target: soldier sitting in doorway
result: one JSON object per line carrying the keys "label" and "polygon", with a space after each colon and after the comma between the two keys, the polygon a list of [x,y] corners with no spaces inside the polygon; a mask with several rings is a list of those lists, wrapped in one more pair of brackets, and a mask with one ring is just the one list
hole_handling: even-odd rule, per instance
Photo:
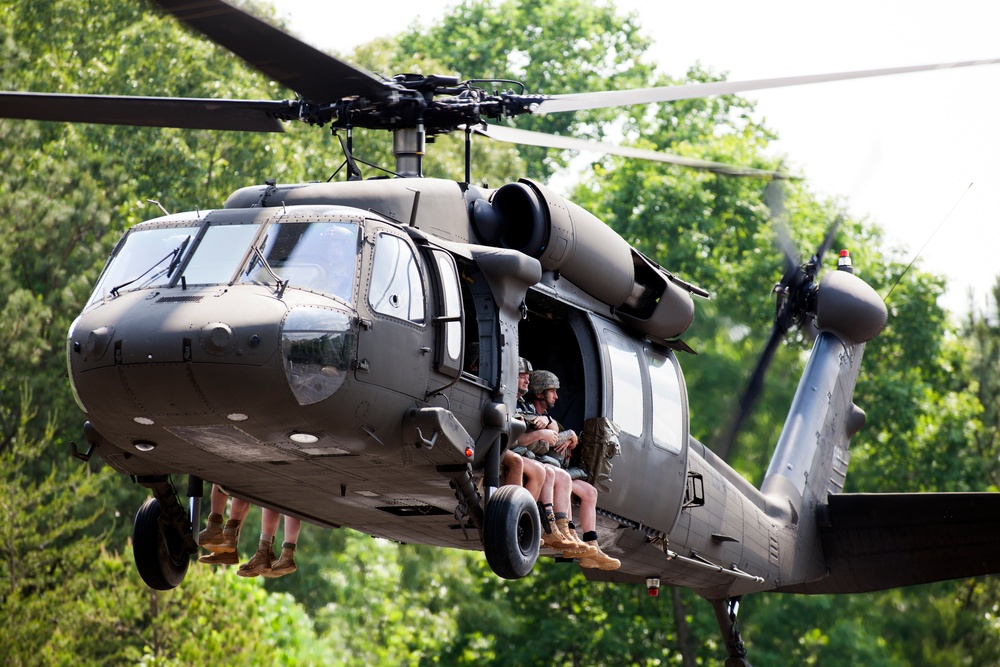
{"label": "soldier sitting in doorway", "polygon": [[[552,504],[542,506],[543,514],[556,527],[543,536],[543,543],[551,548],[562,549],[564,556],[579,559],[580,567],[612,570],[620,568],[620,561],[605,554],[598,546],[596,528],[596,508],[597,490],[582,479],[573,480],[563,466],[563,462],[568,462],[573,449],[579,443],[574,431],[563,429],[547,412],[557,401],[558,378],[549,371],[529,371],[530,365],[522,358],[519,376],[519,409],[528,426],[528,430],[516,444],[524,446],[546,465],[546,470],[552,473]],[[571,518],[571,494],[576,494],[580,500],[580,519],[584,534],[582,541],[577,534]],[[566,543],[588,548],[582,552],[560,546]]]}

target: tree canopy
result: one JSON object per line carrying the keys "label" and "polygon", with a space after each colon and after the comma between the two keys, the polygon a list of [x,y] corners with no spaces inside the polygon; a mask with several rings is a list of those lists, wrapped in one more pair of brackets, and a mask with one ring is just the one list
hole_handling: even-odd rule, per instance
{"label": "tree canopy", "polygon": [[[94,460],[85,466],[67,455],[83,421],[68,385],[63,348],[67,331],[121,232],[155,213],[147,198],[175,211],[218,206],[232,190],[270,178],[290,182],[327,179],[341,163],[333,144],[312,128],[292,126],[281,136],[0,120],[0,217],[6,221],[0,244],[0,619],[9,636],[0,646],[0,662],[12,665],[101,664],[489,664],[620,665],[707,664],[721,656],[712,610],[684,590],[651,599],[640,586],[589,584],[576,566],[540,561],[531,577],[512,583],[494,577],[480,554],[391,544],[349,531],[303,530],[297,575],[264,583],[194,565],[181,589],[159,594],[142,585],[132,565],[127,536],[144,491]],[[813,252],[835,218],[844,217],[835,245],[853,249],[858,270],[883,296],[889,292],[890,325],[868,348],[855,399],[868,413],[868,425],[854,440],[848,486],[853,491],[997,490],[1000,452],[1000,330],[984,313],[956,325],[937,304],[944,281],[905,264],[871,221],[847,217],[842,207],[795,180],[786,187],[783,216],[802,255]],[[695,436],[711,444],[766,339],[774,306],[769,293],[783,266],[763,182],[605,156],[586,167],[568,194],[657,262],[710,292],[685,340],[700,354],[683,358]],[[553,93],[713,80],[720,74],[698,68],[670,79],[647,58],[649,39],[635,18],[597,0],[466,0],[435,24],[359,48],[351,61],[378,71],[450,72],[523,81],[531,91]],[[7,2],[0,5],[0,89],[54,92],[268,98],[287,96],[275,83],[140,2]],[[1000,652],[995,579],[983,578],[845,598],[760,595],[744,604],[745,632],[757,661],[768,663],[919,665],[994,664]],[[519,126],[580,136],[618,136],[637,146],[769,169],[781,160],[767,152],[776,131],[763,125],[747,99],[728,96],[651,106],[642,112],[611,110],[519,120]],[[782,345],[765,385],[764,398],[739,437],[734,464],[753,479],[763,474],[810,342],[798,333]],[[548,178],[566,165],[566,154],[486,143],[477,146],[477,178],[497,184],[522,176]],[[454,137],[439,137],[427,173],[456,178],[461,169]],[[377,162],[387,149],[373,136],[369,156]],[[274,18],[268,5],[254,2],[253,11]]]}

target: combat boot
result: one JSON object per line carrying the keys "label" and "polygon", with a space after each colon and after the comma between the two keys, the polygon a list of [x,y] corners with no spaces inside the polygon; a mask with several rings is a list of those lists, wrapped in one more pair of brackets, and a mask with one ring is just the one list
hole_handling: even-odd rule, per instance
{"label": "combat boot", "polygon": [[221,514],[211,513],[208,518],[207,524],[206,528],[199,533],[198,545],[207,548],[207,544],[214,544],[222,541],[223,529],[223,518]]}
{"label": "combat boot", "polygon": [[542,546],[565,553],[570,552],[576,553],[579,552],[578,546],[559,531],[556,525],[552,523],[552,530],[549,532],[542,532]]}
{"label": "combat boot", "polygon": [[294,543],[284,542],[282,548],[279,558],[272,563],[270,571],[262,573],[264,577],[275,578],[283,576],[295,572],[297,568],[294,558],[294,553],[296,546]]}
{"label": "combat boot", "polygon": [[[236,552],[237,548],[239,533],[241,525],[240,521],[230,519],[225,524],[220,534],[217,535],[213,533],[203,541],[200,534],[200,545],[210,551],[216,553],[223,553]],[[207,528],[206,531],[202,531],[202,535],[209,530]]]}
{"label": "combat boot", "polygon": [[568,518],[560,518],[556,520],[555,529],[560,532],[571,546],[563,551],[563,557],[577,559],[592,556],[596,554],[594,548],[581,540],[574,529],[570,527]]}
{"label": "combat boot", "polygon": [[592,546],[596,551],[596,555],[584,557],[579,560],[579,563],[582,568],[596,568],[602,570],[615,570],[619,568],[621,564],[619,560],[608,555],[601,550],[596,540],[585,543]]}
{"label": "combat boot", "polygon": [[213,552],[199,557],[198,562],[203,564],[229,566],[239,564],[239,555],[234,551],[232,552]]}
{"label": "combat boot", "polygon": [[245,577],[256,577],[271,571],[271,565],[274,559],[273,548],[273,543],[274,539],[273,536],[268,540],[261,539],[258,546],[258,549],[252,558],[247,562],[240,566],[237,572],[238,576]]}

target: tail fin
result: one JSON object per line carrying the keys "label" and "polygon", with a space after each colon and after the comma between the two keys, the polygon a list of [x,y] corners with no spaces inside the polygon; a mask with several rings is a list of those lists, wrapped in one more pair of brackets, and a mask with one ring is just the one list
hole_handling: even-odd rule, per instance
{"label": "tail fin", "polygon": [[847,472],[850,439],[864,424],[864,413],[852,400],[865,344],[847,345],[831,333],[821,333],[817,339],[796,393],[761,489],[772,507],[788,510],[783,517],[786,530],[794,531],[795,555],[803,555],[783,568],[783,575],[799,582],[825,575],[825,567],[817,527],[816,508],[826,503],[828,494],[842,491]]}

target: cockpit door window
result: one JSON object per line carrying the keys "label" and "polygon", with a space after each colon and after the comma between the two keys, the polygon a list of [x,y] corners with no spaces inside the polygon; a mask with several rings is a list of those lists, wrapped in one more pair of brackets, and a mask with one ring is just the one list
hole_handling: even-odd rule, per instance
{"label": "cockpit door window", "polygon": [[434,318],[437,340],[437,346],[435,362],[438,369],[454,378],[462,371],[462,355],[464,343],[462,297],[460,289],[458,272],[454,260],[450,254],[440,249],[432,248],[427,251],[430,256],[437,296],[437,314]]}
{"label": "cockpit door window", "polygon": [[386,233],[380,233],[375,248],[369,294],[369,303],[373,312],[409,321],[416,324],[423,324],[425,320],[424,290],[420,272],[414,251],[402,238]]}

